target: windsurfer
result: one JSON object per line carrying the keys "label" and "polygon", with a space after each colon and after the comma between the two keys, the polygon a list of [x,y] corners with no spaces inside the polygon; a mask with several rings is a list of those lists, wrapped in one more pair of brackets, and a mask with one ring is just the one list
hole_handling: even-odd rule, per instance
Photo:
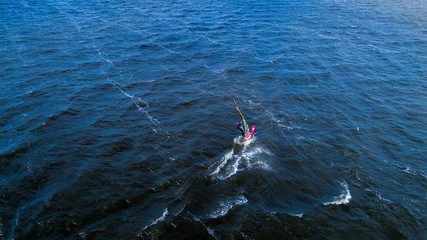
{"label": "windsurfer", "polygon": [[237,132],[238,130],[242,136],[243,137],[245,136],[245,132],[241,122],[237,122],[236,125]]}
{"label": "windsurfer", "polygon": [[236,123],[236,128],[241,134],[244,140],[245,141],[251,137],[254,133],[255,129],[255,126],[251,126],[250,129],[246,121],[237,105],[233,97],[233,101],[240,116],[241,116],[242,120],[241,122]]}

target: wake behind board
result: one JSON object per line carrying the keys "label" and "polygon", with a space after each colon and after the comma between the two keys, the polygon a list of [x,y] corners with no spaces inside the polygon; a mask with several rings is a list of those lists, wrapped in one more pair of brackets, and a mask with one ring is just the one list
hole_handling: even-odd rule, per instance
{"label": "wake behind board", "polygon": [[249,129],[249,136],[245,136],[244,138],[244,142],[245,141],[251,138],[253,135],[255,131],[255,127],[253,124]]}

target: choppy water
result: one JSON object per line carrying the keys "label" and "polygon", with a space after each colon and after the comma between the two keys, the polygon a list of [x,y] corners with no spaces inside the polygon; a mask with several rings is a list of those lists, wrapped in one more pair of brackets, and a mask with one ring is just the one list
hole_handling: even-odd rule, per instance
{"label": "choppy water", "polygon": [[[425,0],[278,1],[79,1],[61,0],[39,1],[22,0],[0,2],[0,137],[0,239],[350,239],[425,239],[427,235],[427,165],[427,4]],[[257,126],[254,139],[243,143],[234,128],[239,118],[232,101],[234,96],[249,124]]]}

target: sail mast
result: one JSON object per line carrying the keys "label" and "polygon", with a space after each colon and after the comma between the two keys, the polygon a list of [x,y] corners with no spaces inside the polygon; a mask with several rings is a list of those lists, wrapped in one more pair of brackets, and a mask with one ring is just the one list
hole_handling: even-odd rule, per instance
{"label": "sail mast", "polygon": [[236,107],[236,108],[240,115],[242,119],[244,129],[245,133],[245,136],[249,136],[249,128],[247,123],[240,110],[234,98],[233,97],[233,101]]}

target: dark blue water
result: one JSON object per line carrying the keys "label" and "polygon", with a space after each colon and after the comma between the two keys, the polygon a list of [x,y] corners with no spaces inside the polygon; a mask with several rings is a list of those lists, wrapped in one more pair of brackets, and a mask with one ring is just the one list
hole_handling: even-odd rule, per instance
{"label": "dark blue water", "polygon": [[[0,7],[0,239],[427,239],[427,4],[426,0],[286,1],[112,1],[28,0],[10,1],[2,0]],[[258,127],[253,139],[244,143],[235,130],[235,124],[240,118],[231,100],[234,96],[249,124]]]}

